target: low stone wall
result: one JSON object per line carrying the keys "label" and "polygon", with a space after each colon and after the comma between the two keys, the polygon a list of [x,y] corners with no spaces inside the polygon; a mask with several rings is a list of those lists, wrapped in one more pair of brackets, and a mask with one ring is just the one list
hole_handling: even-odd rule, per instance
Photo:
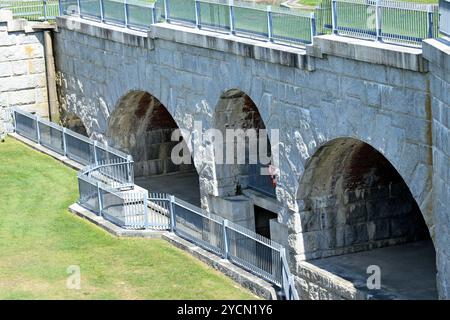
{"label": "low stone wall", "polygon": [[2,123],[8,122],[10,117],[6,109],[10,107],[17,106],[30,112],[35,112],[43,118],[49,118],[46,72],[46,68],[44,56],[44,48],[43,31],[40,29],[32,29],[31,24],[23,20],[13,20],[10,11],[4,10],[0,10],[0,135],[6,130],[8,126]]}

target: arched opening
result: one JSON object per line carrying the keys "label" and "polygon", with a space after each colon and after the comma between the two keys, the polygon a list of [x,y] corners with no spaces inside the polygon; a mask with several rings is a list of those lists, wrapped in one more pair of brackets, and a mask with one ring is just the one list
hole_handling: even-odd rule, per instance
{"label": "arched opening", "polygon": [[[221,159],[216,158],[215,166],[218,195],[226,204],[209,206],[213,209],[217,207],[226,209],[216,212],[230,220],[254,230],[259,234],[267,237],[271,237],[270,228],[277,219],[277,213],[266,208],[255,199],[267,198],[271,202],[276,202],[276,179],[272,154],[270,142],[271,132],[266,131],[266,127],[256,105],[249,96],[239,89],[232,89],[222,93],[216,108],[214,118],[214,126],[220,133],[223,140]],[[250,197],[248,192],[257,193],[256,197]],[[234,214],[228,214],[230,207]],[[263,204],[267,204],[267,200],[262,200]]]}
{"label": "arched opening", "polygon": [[[243,189],[252,188],[273,197],[275,196],[275,186],[274,181],[271,176],[266,174],[264,169],[269,167],[271,159],[271,149],[269,132],[265,135],[265,125],[256,105],[249,96],[240,90],[234,89],[227,91],[221,95],[215,114],[215,127],[221,131],[224,140],[223,157],[223,164],[216,164],[219,194],[226,196],[240,194]],[[239,146],[239,141],[245,141],[244,149],[240,154]],[[227,157],[232,151],[233,157]],[[243,155],[243,159],[239,159],[239,154]],[[260,141],[263,139],[267,141]]]}
{"label": "arched opening", "polygon": [[179,143],[184,144],[183,150],[188,150],[185,141],[181,138],[177,141],[172,141],[172,133],[179,128],[174,119],[165,107],[151,94],[141,91],[133,91],[123,97],[110,117],[106,135],[109,144],[132,155],[134,162],[135,183],[152,192],[167,192],[193,204],[200,205],[199,179],[192,160],[188,163],[180,163],[174,162],[171,156],[173,148]]}
{"label": "arched opening", "polygon": [[312,259],[316,265],[353,281],[359,280],[366,284],[367,268],[371,265],[380,266],[382,274],[381,289],[375,292],[386,294],[386,290],[395,297],[404,298],[436,298],[435,275],[435,250],[421,212],[408,187],[398,172],[382,154],[368,144],[352,138],[338,138],[321,147],[308,162],[299,187],[298,199],[300,210],[302,247],[300,250],[306,259]]}
{"label": "arched opening", "polygon": [[63,126],[75,132],[85,136],[87,137],[88,135],[87,130],[81,119],[76,115],[73,113],[63,113],[61,116],[61,122]]}

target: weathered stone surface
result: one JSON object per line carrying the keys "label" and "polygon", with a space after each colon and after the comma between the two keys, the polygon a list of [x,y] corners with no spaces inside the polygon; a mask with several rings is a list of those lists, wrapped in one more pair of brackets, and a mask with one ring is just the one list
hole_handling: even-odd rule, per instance
{"label": "weathered stone surface", "polygon": [[17,106],[29,111],[36,111],[41,117],[48,118],[47,93],[47,85],[46,80],[43,40],[42,31],[38,31],[29,33],[25,33],[26,22],[21,29],[12,19],[10,21],[4,10],[0,10],[0,23],[7,21],[5,29],[0,29],[0,136],[7,130],[11,130],[11,120],[10,113],[6,109]]}
{"label": "weathered stone surface", "polygon": [[[194,121],[201,121],[204,130],[215,127],[215,117],[222,94],[232,89],[243,90],[256,105],[266,129],[280,129],[280,177],[277,183],[277,199],[280,203],[279,222],[288,224],[290,249],[298,259],[304,259],[309,250],[312,257],[321,257],[321,246],[325,254],[346,253],[345,246],[352,250],[369,249],[369,245],[383,245],[384,238],[392,236],[392,223],[398,236],[408,231],[397,216],[396,223],[385,221],[380,207],[375,213],[370,203],[389,197],[388,205],[397,205],[402,193],[385,185],[377,191],[369,184],[358,193],[346,194],[343,208],[351,210],[351,225],[344,226],[344,210],[338,210],[335,216],[331,215],[339,198],[329,194],[318,194],[305,200],[298,194],[308,190],[308,182],[301,191],[300,180],[311,181],[307,168],[314,163],[314,157],[319,149],[325,148],[324,155],[333,153],[335,149],[326,147],[335,139],[349,137],[369,145],[382,154],[406,183],[431,231],[438,255],[439,283],[442,297],[448,297],[448,277],[449,185],[445,175],[440,175],[448,164],[449,85],[440,69],[448,70],[447,60],[438,56],[430,59],[430,72],[420,50],[378,45],[361,41],[335,40],[332,36],[317,42],[310,55],[288,49],[286,55],[276,47],[265,48],[261,43],[238,41],[229,36],[215,38],[209,33],[181,27],[158,25],[151,32],[151,42],[146,36],[115,28],[112,36],[94,23],[76,20],[72,26],[69,18],[58,19],[59,31],[55,36],[55,49],[60,82],[60,98],[64,108],[78,115],[93,136],[104,139],[108,130],[108,123],[121,98],[133,90],[147,91],[163,104],[181,129],[192,129]],[[213,158],[207,145],[202,145],[194,160],[206,199],[230,192],[226,187],[231,178],[213,166]],[[243,206],[216,205],[211,202],[206,205],[219,207],[231,216],[241,214],[249,221],[245,207],[252,207],[246,200]],[[357,293],[328,293],[318,288],[311,288],[314,298],[335,297],[355,298]],[[332,177],[331,163],[323,163],[323,177]],[[399,207],[399,213],[409,211]],[[434,49],[428,47],[431,56]]]}

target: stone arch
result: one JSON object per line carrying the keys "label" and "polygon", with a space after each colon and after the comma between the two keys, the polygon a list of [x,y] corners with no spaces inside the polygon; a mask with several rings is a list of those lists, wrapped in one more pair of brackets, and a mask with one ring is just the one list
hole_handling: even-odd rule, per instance
{"label": "stone arch", "polygon": [[430,236],[421,211],[404,180],[390,162],[378,151],[369,144],[353,138],[337,138],[321,146],[308,161],[300,181],[297,197],[303,233],[316,232],[320,240],[313,244],[304,239],[304,253],[306,258],[316,258],[329,256],[414,241],[429,238]]}
{"label": "stone arch", "polygon": [[[307,260],[314,265],[351,281],[357,286],[357,282],[367,278],[366,270],[369,265],[375,265],[389,273],[382,284],[381,291],[374,292],[375,295],[388,293],[401,298],[436,298],[436,250],[430,236],[430,231],[424,220],[424,215],[403,178],[386,157],[369,144],[357,139],[346,137],[332,140],[321,146],[307,162],[301,178],[297,195],[299,211],[291,224],[289,238],[290,250],[295,256],[296,261]],[[417,256],[421,256],[421,262],[416,264]],[[415,281],[422,276],[424,280]]]}
{"label": "stone arch", "polygon": [[85,136],[89,137],[89,135],[86,127],[81,118],[74,113],[70,112],[63,112],[61,115],[61,124],[65,127],[73,131]]}
{"label": "stone arch", "polygon": [[[261,173],[261,169],[267,171],[271,162],[273,165],[272,149],[270,141],[270,132],[267,130],[266,147],[266,152],[264,152],[264,146],[260,140],[263,137],[266,126],[258,108],[252,98],[242,90],[234,88],[234,89],[225,90],[220,96],[214,112],[213,127],[222,132],[223,142],[223,164],[216,162],[215,166],[218,192],[218,196],[230,196],[239,195],[243,189],[250,188],[260,191],[272,197],[276,197],[275,181],[273,177]],[[239,138],[243,138],[245,142],[245,155],[244,163],[239,164],[238,158],[237,143]],[[234,151],[234,163],[227,163],[227,154],[232,148]],[[227,135],[227,129],[234,129],[237,137]]]}
{"label": "stone arch", "polygon": [[[200,193],[198,183],[198,175],[193,163],[191,155],[185,155],[188,161],[180,164],[172,158],[172,152],[177,145],[181,157],[184,152],[190,152],[188,146],[182,135],[178,141],[172,141],[172,135],[179,127],[169,111],[157,98],[145,91],[133,90],[124,95],[117,104],[115,109],[110,115],[106,132],[106,139],[109,145],[116,147],[133,156],[136,183],[146,188],[151,192],[168,192],[199,205]],[[181,186],[182,182],[193,186],[184,186],[184,189],[190,189],[194,192],[184,194]]]}

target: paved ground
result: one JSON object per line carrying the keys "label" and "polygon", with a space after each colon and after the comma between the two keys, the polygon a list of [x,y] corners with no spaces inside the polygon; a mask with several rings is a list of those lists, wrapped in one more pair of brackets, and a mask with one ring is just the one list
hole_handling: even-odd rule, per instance
{"label": "paved ground", "polygon": [[198,176],[196,172],[191,172],[187,173],[180,173],[148,177],[143,177],[135,178],[135,183],[151,192],[162,192],[171,194],[181,199],[197,206],[201,206],[200,199],[200,192]]}
{"label": "paved ground", "polygon": [[365,283],[368,276],[365,269],[370,265],[378,265],[381,269],[381,289],[373,292],[375,297],[393,299],[437,299],[436,281],[435,253],[433,244],[430,240],[372,250],[358,253],[308,261],[308,262],[353,282]]}

